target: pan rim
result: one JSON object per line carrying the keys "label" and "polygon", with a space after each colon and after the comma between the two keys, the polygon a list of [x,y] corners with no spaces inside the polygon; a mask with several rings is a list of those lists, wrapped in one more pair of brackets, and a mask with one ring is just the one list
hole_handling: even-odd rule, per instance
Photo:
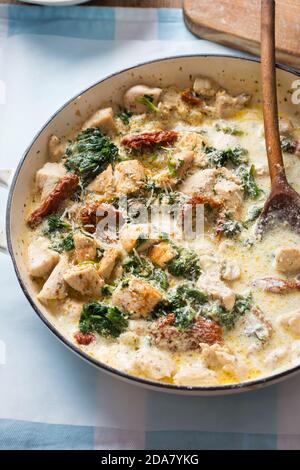
{"label": "pan rim", "polygon": [[[201,57],[225,59],[241,60],[258,63],[260,62],[259,58],[253,57],[251,58],[237,55],[223,54],[181,54],[183,55],[169,56],[140,63],[134,65],[113,73],[94,83],[65,102],[46,122],[35,135],[25,150],[15,171],[9,192],[6,210],[6,232],[8,249],[18,281],[27,299],[35,312],[42,321],[56,337],[77,355],[97,368],[105,372],[131,383],[149,388],[153,390],[185,394],[211,395],[231,393],[245,391],[262,387],[279,381],[287,376],[291,376],[300,371],[300,364],[296,366],[268,376],[237,383],[214,386],[193,386],[170,384],[140,377],[123,372],[93,358],[79,348],[65,337],[46,317],[33,299],[24,282],[16,261],[13,249],[11,230],[12,215],[11,211],[14,193],[18,178],[24,163],[32,147],[41,134],[57,115],[62,112],[65,108],[80,96],[102,83],[116,76],[143,66],[166,61]],[[292,67],[280,64],[276,64],[276,68],[282,70],[300,77],[300,72]]]}

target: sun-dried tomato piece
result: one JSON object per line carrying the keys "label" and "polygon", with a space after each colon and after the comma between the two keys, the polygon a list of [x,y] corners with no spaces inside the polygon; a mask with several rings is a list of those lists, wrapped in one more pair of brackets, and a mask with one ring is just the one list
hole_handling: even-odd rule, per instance
{"label": "sun-dried tomato piece", "polygon": [[125,223],[122,213],[116,209],[113,205],[109,204],[96,202],[96,203],[86,205],[81,211],[79,217],[84,229],[90,233],[94,233],[96,231],[97,223],[105,217],[111,217],[112,220],[108,220],[108,224],[111,221],[113,228],[117,227],[118,229]]}
{"label": "sun-dried tomato piece", "polygon": [[152,132],[148,132],[140,134],[134,135],[129,135],[122,138],[121,144],[129,148],[138,149],[144,146],[151,147],[155,145],[160,144],[168,145],[173,143],[178,137],[178,133],[174,131],[156,131]]}
{"label": "sun-dried tomato piece", "polygon": [[70,197],[75,191],[78,185],[79,181],[79,177],[74,174],[70,174],[65,176],[58,182],[54,188],[46,198],[41,204],[30,216],[28,220],[28,225],[33,228],[42,222],[43,218],[48,215],[57,210],[60,203],[64,200]]}
{"label": "sun-dried tomato piece", "polygon": [[86,333],[83,333],[79,331],[74,334],[74,337],[78,344],[83,345],[88,345],[93,341],[94,341],[96,337],[95,336],[94,334],[90,332]]}
{"label": "sun-dried tomato piece", "polygon": [[211,320],[203,318],[204,317],[199,316],[191,325],[188,329],[187,333],[196,338],[201,342],[209,344],[213,344],[221,341],[222,335],[222,331],[221,326],[217,323]]}
{"label": "sun-dried tomato piece", "polygon": [[155,343],[160,347],[168,349],[172,351],[186,351],[200,348],[200,343],[213,344],[222,340],[222,330],[219,324],[213,321],[200,316],[193,321],[185,330],[181,331],[174,325],[175,319],[175,315],[172,313],[161,317],[152,324],[150,331]]}
{"label": "sun-dried tomato piece", "polygon": [[189,89],[186,89],[182,91],[181,96],[182,100],[194,106],[199,106],[203,104],[205,102],[200,98],[199,98],[195,92],[193,90]]}
{"label": "sun-dried tomato piece", "polygon": [[267,277],[263,278],[257,279],[253,281],[253,285],[264,290],[269,292],[281,294],[282,293],[287,293],[291,290],[300,290],[300,282],[298,281],[284,280],[286,279],[271,277]]}
{"label": "sun-dried tomato piece", "polygon": [[266,319],[262,311],[258,308],[252,305],[251,312],[265,328],[267,332],[267,334],[260,340],[263,342],[269,341],[273,334],[273,329],[272,325],[270,321]]}
{"label": "sun-dried tomato piece", "polygon": [[98,203],[92,203],[94,204],[89,204],[84,207],[81,211],[79,215],[80,221],[84,227],[84,228],[87,232],[94,233],[96,229],[96,225],[97,221],[96,213],[99,205]]}

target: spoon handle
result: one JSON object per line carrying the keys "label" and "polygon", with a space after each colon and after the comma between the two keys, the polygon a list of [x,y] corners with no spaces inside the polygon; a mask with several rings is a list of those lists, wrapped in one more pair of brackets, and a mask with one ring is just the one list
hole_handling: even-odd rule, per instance
{"label": "spoon handle", "polygon": [[282,156],[280,141],[278,122],[277,94],[276,83],[275,54],[275,0],[261,0],[261,75],[262,83],[263,109],[265,136],[267,155],[272,188],[277,184],[286,180],[284,166]]}

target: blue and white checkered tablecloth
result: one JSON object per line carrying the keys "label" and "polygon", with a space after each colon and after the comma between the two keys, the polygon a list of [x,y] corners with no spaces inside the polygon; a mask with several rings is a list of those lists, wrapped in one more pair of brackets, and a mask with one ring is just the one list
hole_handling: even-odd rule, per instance
{"label": "blue and white checkered tablecloth", "polygon": [[[59,343],[39,320],[26,300],[18,284],[9,257],[0,254],[0,449],[7,449],[285,449],[300,448],[300,377],[260,391],[233,396],[204,398],[198,397],[182,397],[143,390],[108,377],[85,363]],[[0,5],[0,167],[14,167],[34,134],[53,112],[68,99],[90,84],[115,71],[145,60],[184,53],[235,52],[224,47],[193,37],[185,28],[180,9],[139,9],[84,7],[33,7]],[[0,222],[4,225],[5,190],[0,188]]]}

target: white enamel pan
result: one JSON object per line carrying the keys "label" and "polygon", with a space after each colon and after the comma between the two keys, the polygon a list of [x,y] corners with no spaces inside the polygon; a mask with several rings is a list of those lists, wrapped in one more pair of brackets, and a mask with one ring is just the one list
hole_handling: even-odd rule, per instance
{"label": "white enamel pan", "polygon": [[[95,367],[119,378],[144,387],[171,393],[201,395],[216,395],[256,389],[283,379],[300,371],[300,365],[270,376],[247,382],[209,387],[196,387],[179,386],[157,382],[129,375],[114,369],[90,357],[64,337],[54,324],[53,320],[45,307],[36,300],[36,288],[29,276],[24,261],[24,248],[21,240],[25,230],[25,209],[24,205],[25,197],[32,189],[36,172],[47,160],[47,145],[49,136],[54,133],[59,136],[69,134],[71,129],[76,127],[95,109],[104,104],[111,103],[117,107],[125,90],[138,82],[161,87],[175,84],[183,88],[189,87],[195,75],[204,75],[212,77],[231,93],[248,92],[252,94],[254,101],[260,102],[260,65],[258,61],[228,56],[197,55],[162,59],[138,65],[107,77],[89,88],[68,102],[54,114],[34,138],[22,157],[11,181],[7,207],[6,226],[7,247],[13,262],[18,281],[35,312],[51,331],[68,347]],[[278,98],[280,110],[288,112],[292,116],[298,112],[300,107],[292,103],[293,86],[300,75],[295,71],[282,66],[277,68]],[[9,172],[2,174],[1,184],[9,184]]]}

